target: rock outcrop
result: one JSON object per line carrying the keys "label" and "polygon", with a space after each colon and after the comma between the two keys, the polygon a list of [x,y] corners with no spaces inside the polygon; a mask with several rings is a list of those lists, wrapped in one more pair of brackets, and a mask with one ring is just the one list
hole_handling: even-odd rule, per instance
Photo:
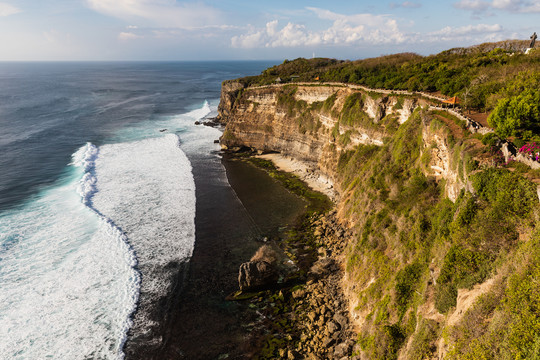
{"label": "rock outcrop", "polygon": [[284,277],[290,272],[296,269],[282,251],[274,244],[267,244],[260,247],[248,262],[241,264],[239,271],[238,281],[240,290],[244,292],[255,291],[272,288],[276,286],[280,277]]}
{"label": "rock outcrop", "polygon": [[239,287],[241,291],[249,291],[258,290],[275,285],[278,279],[278,272],[275,265],[263,260],[258,260],[256,261],[252,261],[241,264],[239,271]]}

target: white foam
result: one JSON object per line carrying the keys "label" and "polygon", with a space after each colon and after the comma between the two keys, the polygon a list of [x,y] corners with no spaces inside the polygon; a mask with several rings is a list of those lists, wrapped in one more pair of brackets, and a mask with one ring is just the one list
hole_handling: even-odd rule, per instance
{"label": "white foam", "polygon": [[196,120],[198,120],[202,119],[206,116],[211,113],[210,103],[206,100],[205,100],[202,107],[191,111],[182,115],[183,117],[187,117]]}
{"label": "white foam", "polygon": [[[129,324],[129,317],[135,307],[139,277],[134,270],[134,257],[127,247],[124,235],[109,222],[84,206],[76,191],[78,180],[83,174],[82,161],[72,179],[65,184],[49,190],[22,210],[4,215],[0,219],[0,336],[0,359],[42,359],[48,357],[62,359],[85,359],[89,358],[114,359],[123,357],[122,349]],[[78,154],[86,154],[94,148],[88,145]]]}
{"label": "white foam", "polygon": [[[169,293],[172,286],[171,278],[175,275],[167,265],[188,260],[192,254],[195,238],[195,186],[190,163],[183,151],[179,148],[178,137],[172,133],[158,138],[153,138],[127,143],[104,145],[99,149],[99,155],[95,160],[96,191],[92,200],[94,208],[103,215],[110,219],[127,234],[130,243],[137,255],[138,267],[143,275],[141,286],[140,308],[146,308],[146,304],[155,303],[161,297]],[[135,318],[137,330],[146,333],[151,333],[152,327],[157,325],[145,314],[138,311]]]}
{"label": "white foam", "polygon": [[211,105],[206,100],[201,108],[190,112],[172,117],[165,125],[169,128],[174,129],[187,129],[187,131],[182,132],[180,136],[182,143],[182,148],[189,156],[207,156],[220,150],[220,145],[213,142],[221,137],[222,131],[213,127],[201,125],[194,125],[194,121],[201,120],[207,116],[217,111],[217,105]]}
{"label": "white foam", "polygon": [[[193,252],[195,237],[195,186],[189,160],[180,148],[177,135],[160,133],[156,130],[166,126],[172,132],[180,132],[183,150],[194,156],[209,156],[220,147],[212,142],[222,134],[219,130],[193,124],[215,110],[206,101],[201,108],[157,122],[145,122],[128,134],[132,142],[96,146],[88,143],[73,154],[70,180],[47,191],[24,208],[0,217],[0,337],[0,359],[41,359],[46,357],[65,359],[118,359],[124,356],[122,350],[140,290],[143,295],[140,300],[150,304],[171,291],[171,284],[168,264],[187,261]],[[150,333],[156,324],[144,313],[137,313],[134,321],[138,331]],[[143,273],[143,282],[135,269],[136,265]]]}

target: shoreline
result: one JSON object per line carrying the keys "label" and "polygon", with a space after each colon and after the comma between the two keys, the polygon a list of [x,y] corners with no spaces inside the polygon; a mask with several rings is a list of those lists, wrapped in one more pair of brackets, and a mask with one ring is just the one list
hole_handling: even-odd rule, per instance
{"label": "shoreline", "polygon": [[[186,278],[179,287],[180,291],[170,296],[175,299],[168,319],[163,325],[163,341],[158,351],[132,351],[128,359],[216,359],[220,357],[230,359],[252,359],[252,339],[247,325],[256,321],[258,314],[245,302],[227,301],[226,297],[238,289],[238,273],[240,265],[248,260],[264,242],[263,237],[278,237],[285,224],[298,216],[304,210],[304,202],[289,192],[262,170],[246,163],[233,161],[223,157],[218,168],[194,162],[193,171],[195,177],[197,202],[196,217],[196,235],[195,248],[186,272],[178,275]],[[281,216],[271,216],[273,211]],[[281,211],[271,209],[278,207]],[[296,200],[296,206],[291,206]]]}
{"label": "shoreline", "polygon": [[[257,309],[259,316],[252,328],[253,359],[300,359],[304,358],[327,359],[357,358],[353,355],[358,353],[357,336],[349,315],[349,308],[341,284],[343,277],[343,253],[350,233],[339,224],[336,214],[336,193],[326,178],[320,175],[317,170],[300,161],[284,157],[279,154],[257,155],[251,154],[241,156],[281,182],[284,186],[310,203],[292,230],[279,239],[278,247],[297,265],[297,270],[289,275],[292,280],[253,294],[238,292],[234,296],[249,302],[249,306]],[[322,190],[333,196],[331,202],[326,202],[313,193]],[[272,167],[264,161],[272,161]]]}
{"label": "shoreline", "polygon": [[[274,154],[272,156],[221,152],[220,168],[197,165],[193,167],[197,191],[196,228],[195,248],[191,259],[179,273],[175,289],[157,308],[167,305],[170,310],[162,324],[162,342],[158,344],[127,344],[126,359],[262,359],[278,358],[300,359],[307,355],[322,358],[338,358],[351,355],[355,343],[354,333],[349,323],[347,307],[340,284],[342,276],[340,255],[344,247],[346,232],[337,222],[335,215],[335,203],[315,190],[313,184],[332,194],[333,188],[308,165]],[[243,294],[235,300],[234,294],[238,294],[238,272],[241,264],[248,261],[268,241],[278,246],[297,267],[289,280],[253,294]]]}
{"label": "shoreline", "polygon": [[254,155],[254,157],[266,160],[271,161],[278,170],[295,175],[302,181],[306,183],[308,187],[327,196],[334,204],[337,202],[338,195],[334,188],[334,185],[332,180],[320,173],[320,171],[314,166],[302,161],[277,153],[267,153],[269,154]]}

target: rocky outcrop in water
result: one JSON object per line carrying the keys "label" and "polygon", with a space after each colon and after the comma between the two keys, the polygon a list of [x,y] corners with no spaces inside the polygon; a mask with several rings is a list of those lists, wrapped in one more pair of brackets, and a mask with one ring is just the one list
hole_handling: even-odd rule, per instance
{"label": "rocky outcrop in water", "polygon": [[252,261],[241,264],[239,271],[239,276],[238,280],[240,291],[250,291],[257,290],[274,285],[278,279],[278,272],[276,266],[264,260],[258,260],[256,261]]}

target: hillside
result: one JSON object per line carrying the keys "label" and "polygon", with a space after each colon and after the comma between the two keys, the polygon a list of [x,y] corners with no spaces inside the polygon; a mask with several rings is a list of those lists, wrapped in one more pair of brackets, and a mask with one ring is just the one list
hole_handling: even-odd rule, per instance
{"label": "hillside", "polygon": [[[327,59],[294,60],[264,71],[260,76],[228,81],[223,84],[219,119],[227,125],[221,141],[223,148],[235,150],[249,148],[263,152],[276,152],[301,162],[336,190],[337,221],[348,230],[344,249],[336,256],[343,270],[340,283],[348,304],[348,313],[358,339],[352,355],[364,359],[498,359],[505,358],[522,359],[540,356],[540,286],[536,279],[540,272],[540,164],[528,158],[528,153],[538,151],[534,142],[540,140],[540,50],[525,56],[510,46],[502,49],[494,45],[485,44],[468,50],[450,50],[428,58],[408,53],[352,62]],[[463,115],[439,108],[441,94],[465,97],[464,106],[490,112],[488,123],[494,130],[480,126]],[[511,154],[507,139],[514,142],[521,151]],[[327,247],[323,237],[319,246]]]}

